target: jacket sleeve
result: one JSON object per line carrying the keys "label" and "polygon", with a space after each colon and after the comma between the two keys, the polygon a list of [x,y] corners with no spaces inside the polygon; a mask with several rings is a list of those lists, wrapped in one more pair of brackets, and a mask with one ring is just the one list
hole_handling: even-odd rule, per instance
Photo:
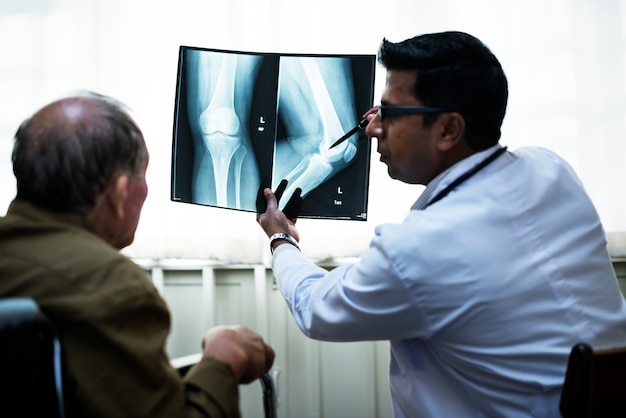
{"label": "jacket sleeve", "polygon": [[185,375],[186,391],[186,417],[240,417],[239,407],[238,384],[228,365],[213,359],[204,358]]}

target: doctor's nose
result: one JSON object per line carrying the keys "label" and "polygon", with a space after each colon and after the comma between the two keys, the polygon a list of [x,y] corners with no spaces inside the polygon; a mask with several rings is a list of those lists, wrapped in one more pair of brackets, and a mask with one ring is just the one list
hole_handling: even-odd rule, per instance
{"label": "doctor's nose", "polygon": [[378,106],[375,106],[368,111],[364,116],[369,121],[365,129],[365,132],[368,138],[374,138],[374,137],[378,138],[382,133],[382,125],[380,117],[378,110]]}

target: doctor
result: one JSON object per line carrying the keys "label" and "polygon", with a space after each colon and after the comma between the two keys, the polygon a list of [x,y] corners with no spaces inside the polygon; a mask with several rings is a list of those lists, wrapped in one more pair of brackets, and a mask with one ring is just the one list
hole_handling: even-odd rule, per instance
{"label": "doctor", "polygon": [[388,71],[380,105],[367,112],[367,136],[376,138],[381,161],[387,165],[389,176],[402,182],[427,185],[402,223],[379,225],[368,249],[355,264],[340,266],[329,272],[309,262],[296,245],[299,238],[293,215],[290,219],[277,209],[277,196],[269,189],[263,190],[268,209],[257,217],[259,223],[271,239],[272,267],[285,300],[302,332],[313,339],[333,341],[390,340],[391,359],[389,380],[395,418],[410,417],[559,416],[558,402],[571,346],[583,340],[595,348],[626,344],[626,309],[606,247],[605,234],[595,209],[569,164],[549,150],[529,147],[512,152],[498,144],[508,96],[507,80],[497,59],[481,41],[462,32],[424,34],[395,44],[383,39],[377,58]]}

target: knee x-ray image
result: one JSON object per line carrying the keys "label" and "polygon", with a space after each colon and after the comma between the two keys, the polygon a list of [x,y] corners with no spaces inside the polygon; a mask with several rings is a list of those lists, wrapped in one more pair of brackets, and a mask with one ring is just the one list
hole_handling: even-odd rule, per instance
{"label": "knee x-ray image", "polygon": [[307,218],[366,220],[369,177],[370,146],[362,130],[331,150],[330,145],[355,126],[372,103],[375,68],[375,55],[308,55],[242,52],[180,46],[174,120],[171,196],[174,201],[247,211],[256,211],[257,193],[261,184],[270,185],[274,191],[282,179],[289,181],[280,203],[285,204],[296,189],[301,188],[303,199],[300,217]]}

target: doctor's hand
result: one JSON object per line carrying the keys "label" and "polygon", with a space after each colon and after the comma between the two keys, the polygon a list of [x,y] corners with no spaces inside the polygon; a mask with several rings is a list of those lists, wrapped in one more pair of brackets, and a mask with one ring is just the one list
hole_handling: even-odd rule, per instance
{"label": "doctor's hand", "polygon": [[286,205],[283,212],[278,207],[278,203],[283,193],[287,186],[287,181],[283,179],[277,188],[275,193],[268,187],[261,186],[257,200],[257,221],[268,237],[280,232],[289,234],[297,241],[299,241],[299,234],[295,226],[302,202],[301,193],[301,189],[296,189]]}

